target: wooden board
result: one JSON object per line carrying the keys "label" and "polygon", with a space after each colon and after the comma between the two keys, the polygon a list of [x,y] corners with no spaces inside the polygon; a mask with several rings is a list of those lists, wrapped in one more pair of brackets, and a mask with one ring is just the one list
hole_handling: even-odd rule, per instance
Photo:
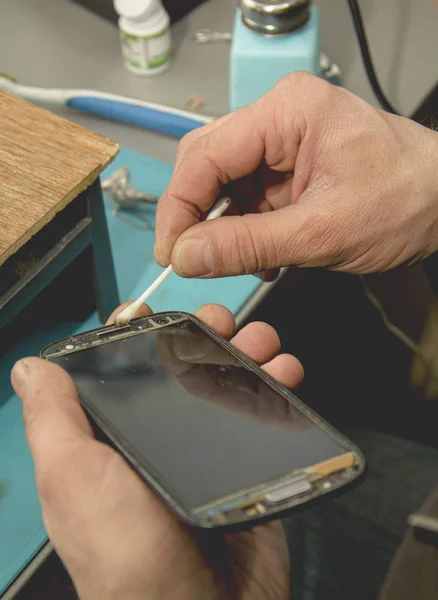
{"label": "wooden board", "polygon": [[0,266],[82,191],[95,181],[101,172],[117,155],[119,147],[115,142],[68,121],[50,112],[0,90]]}

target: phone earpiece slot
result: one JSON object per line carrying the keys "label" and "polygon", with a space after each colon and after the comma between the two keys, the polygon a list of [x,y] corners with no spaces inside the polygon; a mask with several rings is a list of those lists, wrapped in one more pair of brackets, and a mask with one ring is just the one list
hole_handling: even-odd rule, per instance
{"label": "phone earpiece slot", "polygon": [[97,332],[97,336],[101,339],[105,339],[113,337],[116,335],[123,334],[131,329],[129,325],[126,326],[113,328],[109,330],[105,330],[101,332]]}

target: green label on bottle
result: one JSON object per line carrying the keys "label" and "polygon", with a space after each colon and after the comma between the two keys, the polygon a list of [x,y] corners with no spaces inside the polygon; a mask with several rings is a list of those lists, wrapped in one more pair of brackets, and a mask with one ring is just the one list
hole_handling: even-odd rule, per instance
{"label": "green label on bottle", "polygon": [[170,57],[170,52],[168,52],[161,55],[162,56],[157,56],[153,57],[148,60],[148,66],[151,68],[155,68],[160,66],[164,64],[169,61]]}

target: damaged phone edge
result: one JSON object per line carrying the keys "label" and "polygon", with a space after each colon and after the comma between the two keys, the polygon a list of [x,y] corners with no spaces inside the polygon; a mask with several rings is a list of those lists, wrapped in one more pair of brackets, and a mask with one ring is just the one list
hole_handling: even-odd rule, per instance
{"label": "damaged phone edge", "polygon": [[332,497],[360,483],[366,472],[366,462],[363,453],[351,442],[309,408],[291,392],[223,338],[194,316],[184,312],[163,312],[132,320],[129,325],[122,327],[110,325],[70,337],[51,344],[41,351],[40,357],[49,361],[53,357],[66,354],[118,339],[141,334],[186,320],[191,320],[212,338],[259,376],[277,392],[335,440],[345,451],[337,456],[302,469],[297,469],[277,479],[219,498],[213,502],[188,509],[161,485],[159,480],[138,459],[133,448],[116,436],[106,422],[81,398],[81,404],[91,419],[106,438],[108,443],[119,451],[147,484],[185,521],[196,528],[233,530],[252,527],[263,522],[284,516],[288,513],[311,505],[327,496]]}

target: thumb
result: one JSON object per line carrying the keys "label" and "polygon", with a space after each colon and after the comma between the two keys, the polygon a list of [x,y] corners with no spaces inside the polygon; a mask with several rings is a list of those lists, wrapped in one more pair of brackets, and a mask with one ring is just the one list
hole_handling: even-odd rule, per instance
{"label": "thumb", "polygon": [[190,228],[176,241],[172,256],[172,263],[177,274],[184,277],[219,277],[254,273],[286,266],[318,266],[325,263],[330,247],[330,236],[324,220],[312,206],[292,205],[275,211],[258,214],[247,214],[243,216],[222,217],[213,221],[206,221]]}
{"label": "thumb", "polygon": [[46,473],[52,471],[52,467],[58,469],[64,458],[71,456],[73,445],[78,441],[93,437],[91,428],[85,415],[79,403],[76,389],[72,380],[65,371],[55,364],[36,358],[27,358],[18,362],[14,367],[11,374],[11,381],[15,391],[22,401],[24,422],[28,441],[34,461],[37,477],[42,472]]}

